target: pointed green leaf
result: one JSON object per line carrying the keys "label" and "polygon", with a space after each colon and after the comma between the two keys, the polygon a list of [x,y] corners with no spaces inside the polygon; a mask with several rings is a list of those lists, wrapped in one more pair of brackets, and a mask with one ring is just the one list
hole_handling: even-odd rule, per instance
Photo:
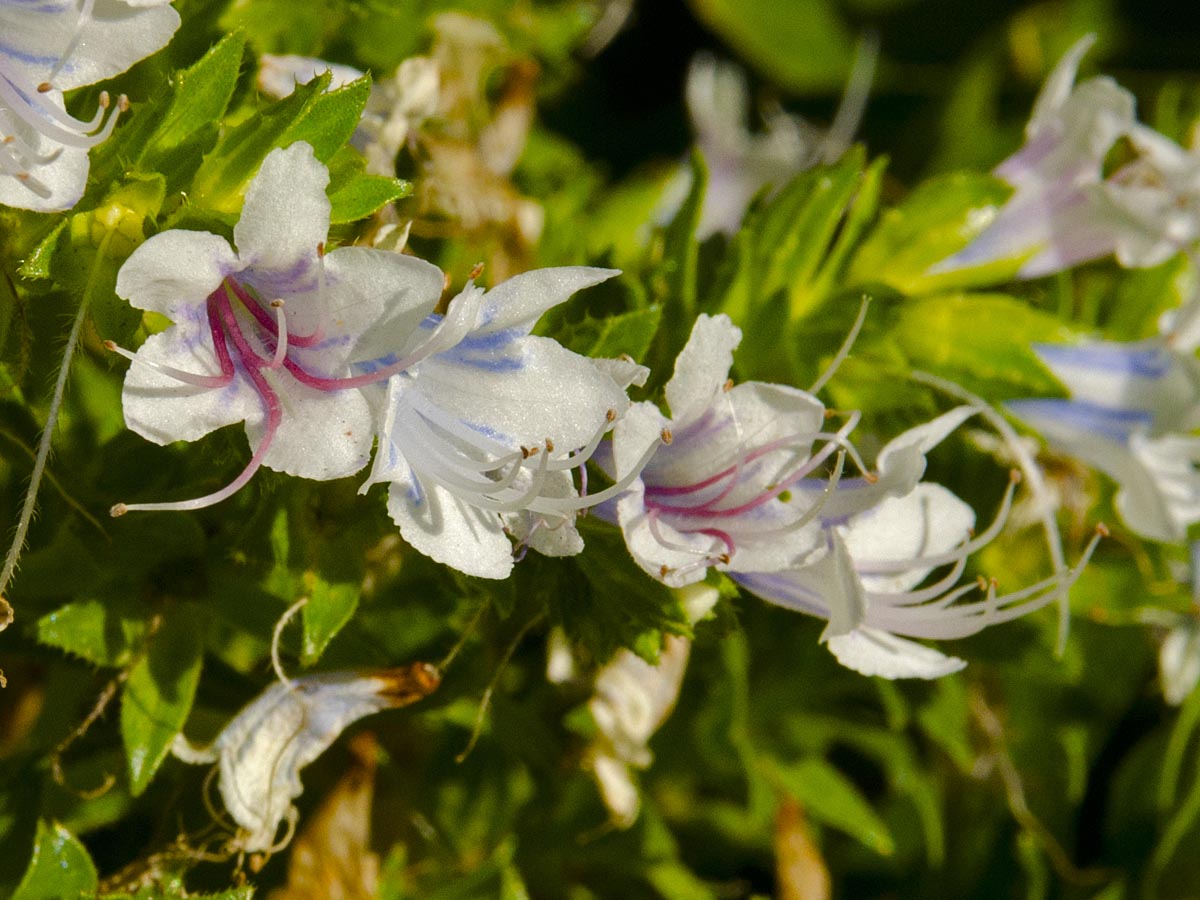
{"label": "pointed green leaf", "polygon": [[98,874],[87,851],[74,835],[60,824],[39,820],[30,863],[11,900],[78,900],[81,896],[94,894],[98,886]]}
{"label": "pointed green leaf", "polygon": [[162,612],[161,623],[148,642],[146,653],[133,667],[123,693],[121,708],[121,731],[129,766],[130,790],[134,797],[142,793],[167,754],[172,742],[181,729],[190,711],[200,674],[204,641],[205,621],[198,608],[190,604],[179,604]]}
{"label": "pointed green leaf", "polygon": [[371,81],[369,76],[365,76],[338,88],[317,94],[301,115],[287,127],[276,146],[285,147],[297,141],[304,141],[312,145],[316,158],[324,162],[329,162],[351,137],[357,127],[370,94]]}
{"label": "pointed green leaf", "polygon": [[412,184],[404,180],[371,174],[359,173],[340,185],[331,185],[329,196],[331,204],[331,223],[336,224],[354,222],[372,215],[387,204],[408,196],[412,193]]}
{"label": "pointed green leaf", "polygon": [[357,608],[361,591],[359,585],[347,583],[330,584],[317,576],[313,576],[308,601],[302,610],[303,640],[301,660],[303,665],[310,666],[318,660],[331,640],[349,621]]}
{"label": "pointed green leaf", "polygon": [[134,615],[131,608],[119,609],[94,599],[73,602],[44,616],[37,623],[37,634],[39,642],[55,647],[97,665],[119,667],[127,664],[145,632],[145,620]]}
{"label": "pointed green leaf", "polygon": [[150,139],[141,158],[153,169],[158,159],[186,142],[193,141],[198,131],[213,128],[225,111],[236,87],[245,46],[245,37],[240,31],[225,36],[192,66],[177,73],[173,79],[173,92],[170,104]]}
{"label": "pointed green leaf", "polygon": [[637,361],[641,361],[650,348],[662,318],[662,309],[656,305],[599,319],[588,316],[578,323],[570,323],[555,335],[563,345],[583,355],[595,358],[614,358],[625,354]]}
{"label": "pointed green leaf", "polygon": [[852,261],[847,283],[853,285],[886,284],[906,294],[923,294],[971,286],[1000,283],[1012,279],[1023,259],[1002,260],[988,265],[936,274],[928,273],[931,267],[963,248],[989,225],[1011,193],[1009,186],[993,176],[976,173],[957,173],[932,179],[919,186],[898,206],[885,212]]}
{"label": "pointed green leaf", "polygon": [[894,850],[894,841],[885,823],[863,797],[855,785],[830,764],[819,758],[809,758],[793,764],[774,762],[768,764],[768,775],[783,789],[799,801],[810,818],[843,831],[877,853],[889,856]]}

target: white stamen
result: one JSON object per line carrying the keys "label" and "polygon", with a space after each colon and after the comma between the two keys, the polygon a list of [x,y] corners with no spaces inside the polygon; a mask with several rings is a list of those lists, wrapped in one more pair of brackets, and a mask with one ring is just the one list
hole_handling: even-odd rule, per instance
{"label": "white stamen", "polygon": [[809,389],[809,393],[816,395],[832,378],[840,366],[846,359],[863,326],[870,303],[870,298],[864,295],[861,302],[859,311],[855,321],[847,336],[832,360],[823,372]]}
{"label": "white stamen", "polygon": [[284,310],[284,300],[275,298],[270,305],[275,313],[277,331],[275,352],[271,360],[266,367],[270,369],[277,369],[282,366],[286,358],[288,350],[288,337],[286,317]]}
{"label": "white stamen", "polygon": [[183,383],[203,388],[220,388],[229,384],[231,379],[223,375],[212,376],[191,373],[160,363],[137,356],[137,354],[119,346],[110,340],[104,340],[103,345],[106,349],[119,355],[139,365],[158,371],[167,376]]}

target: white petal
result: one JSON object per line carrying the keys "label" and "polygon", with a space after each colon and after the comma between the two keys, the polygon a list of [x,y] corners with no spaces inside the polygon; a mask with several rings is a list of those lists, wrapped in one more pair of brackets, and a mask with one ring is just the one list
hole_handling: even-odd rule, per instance
{"label": "white petal", "polygon": [[1051,123],[1058,116],[1071,94],[1079,65],[1083,57],[1095,43],[1096,38],[1095,34],[1087,34],[1077,40],[1058,62],[1046,80],[1035,102],[1027,132],[1030,136]]}
{"label": "white petal", "polygon": [[277,291],[263,290],[270,297],[282,296],[295,290],[294,285],[309,283],[316,266],[318,247],[326,241],[329,225],[331,205],[325,193],[329,180],[328,169],[315,158],[311,144],[297,142],[286,148],[273,150],[266,157],[260,170],[248,187],[241,216],[234,230],[234,240],[244,266],[254,268],[255,277],[269,280]]}
{"label": "white petal", "polygon": [[619,270],[577,266],[537,269],[512,277],[487,292],[480,316],[480,329],[486,331],[517,329],[527,332],[545,311],[565,301],[576,292],[607,280],[620,274]]}
{"label": "white petal", "polygon": [[141,363],[148,361],[177,368],[196,375],[220,375],[220,368],[214,353],[206,323],[180,320],[181,324],[148,338],[139,350],[126,375],[122,395],[122,404],[126,425],[142,437],[161,445],[176,441],[193,441],[223,426],[253,419],[260,420],[264,414],[260,398],[244,377],[238,376],[225,388],[204,388],[183,383]]}
{"label": "white petal", "polygon": [[[252,701],[220,732],[212,747],[219,755],[219,790],[230,816],[247,833],[240,838],[239,849],[248,852],[265,851],[275,844],[279,827],[291,810],[293,800],[303,792],[298,772],[324,752],[350,724],[366,715],[410,703],[431,692],[437,685],[436,673],[421,665],[389,670],[322,673],[273,684]],[[183,754],[186,760],[205,759],[204,755]]]}
{"label": "white petal", "polygon": [[[62,211],[73,207],[84,193],[89,167],[88,151],[84,148],[64,146],[36,131],[0,104],[0,135],[14,139],[8,146],[0,146],[0,204],[42,212]],[[42,101],[62,107],[61,96],[55,92],[51,97],[43,96]]]}
{"label": "white petal", "polygon": [[416,549],[436,561],[450,566],[466,574],[485,578],[502,579],[509,575],[513,566],[512,544],[504,532],[499,515],[467,504],[437,485],[421,486],[411,475],[407,478],[394,480],[388,492],[388,511],[406,541]]}
{"label": "white petal", "polygon": [[416,387],[430,403],[479,431],[497,436],[512,447],[541,445],[548,437],[561,452],[586,445],[611,411],[621,414],[629,404],[622,388],[586,358],[567,350],[550,338],[527,336],[493,345],[488,333],[474,333],[452,350],[420,363]]}
{"label": "white petal", "polygon": [[651,528],[651,521],[645,510],[641,484],[635,481],[634,486],[617,500],[617,517],[630,553],[639,566],[651,576],[672,587],[681,587],[704,579],[707,569],[706,562],[725,550],[724,545],[717,539],[709,535],[677,531],[666,518],[658,520]]}
{"label": "white petal", "polygon": [[[374,437],[372,412],[365,397],[357,390],[319,391],[295,382],[288,375],[273,379],[268,373],[268,378],[275,387],[283,410],[281,422],[263,461],[267,467],[299,477],[317,480],[330,480],[349,476],[364,468],[369,460]],[[263,434],[261,417],[247,422],[247,432],[252,447],[257,447]]]}
{"label": "white petal", "polygon": [[741,341],[742,333],[726,315],[710,316],[701,313],[697,318],[688,341],[676,360],[674,374],[664,390],[673,421],[682,426],[700,417],[713,403],[727,379],[733,362],[733,351]]}
{"label": "white petal", "polygon": [[325,257],[324,291],[286,297],[289,334],[312,334],[319,330],[327,338],[309,351],[298,351],[297,359],[310,351],[319,368],[312,370],[331,374],[344,362],[375,360],[396,353],[410,341],[422,321],[433,309],[441,295],[444,275],[437,267],[415,257],[361,247],[347,247],[334,250]]}
{"label": "white petal", "polygon": [[1160,648],[1159,662],[1160,666],[1160,680],[1164,698],[1169,705],[1178,706],[1187,698],[1200,682],[1200,629],[1194,619],[1174,628],[1166,635]]}
{"label": "white petal", "polygon": [[849,633],[830,638],[826,645],[842,665],[864,675],[885,677],[889,679],[908,678],[930,679],[942,677],[964,669],[967,663],[960,659],[947,656],[933,649],[879,630],[862,627]]}
{"label": "white petal", "polygon": [[[885,498],[875,507],[855,517],[839,530],[854,561],[861,570],[866,563],[897,562],[946,553],[969,539],[976,520],[974,510],[942,485],[921,482],[906,496]],[[862,574],[862,580],[866,590],[882,593],[896,593],[908,591],[922,582],[932,569],[928,567],[915,566],[903,572],[884,574]]]}
{"label": "white petal", "polygon": [[49,0],[22,8],[16,2],[0,5],[0,65],[5,71],[24,78],[31,87],[44,81],[69,47],[78,23],[81,32],[73,51],[53,80],[56,89],[67,90],[112,77],[166,45],[180,23],[179,15],[169,6],[127,3],[120,0],[96,0],[91,17],[81,21],[79,7],[73,0]]}
{"label": "white petal", "polygon": [[119,270],[116,285],[116,293],[137,308],[160,313],[177,322],[193,319],[197,308],[204,309],[208,297],[221,283],[226,276],[237,272],[240,266],[236,256],[226,240],[210,233],[181,230],[169,230],[153,236],[137,248]]}
{"label": "white petal", "polygon": [[[611,470],[606,469],[608,475],[618,481],[637,464],[651,445],[660,440],[662,432],[667,422],[654,404],[648,401],[642,401],[629,407],[616,423],[612,433],[611,449],[613,462]],[[669,448],[659,448],[659,453],[666,453]]]}
{"label": "white petal", "polygon": [[1155,422],[1169,428],[1179,427],[1179,417],[1194,405],[1200,392],[1200,380],[1195,361],[1173,353],[1160,338],[1128,343],[1097,341],[1076,345],[1033,345],[1041,360],[1070,392],[1072,399],[1117,409],[1144,410],[1154,416]]}

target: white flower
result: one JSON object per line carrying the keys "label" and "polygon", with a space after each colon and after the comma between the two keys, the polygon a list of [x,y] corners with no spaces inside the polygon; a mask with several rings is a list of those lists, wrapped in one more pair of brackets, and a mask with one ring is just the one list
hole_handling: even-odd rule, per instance
{"label": "white flower", "polygon": [[[1192,248],[1200,237],[1200,159],[1135,120],[1133,96],[1110,78],[1098,77],[1073,85],[1078,65],[1095,39],[1089,35],[1076,43],[1051,73],[1038,99],[1026,131],[1026,145],[996,168],[995,174],[1013,186],[1014,192],[987,229],[967,247],[933,267],[934,273],[1010,259],[1023,261],[1017,275],[1025,279],[1042,276],[1112,254],[1125,267],[1156,266],[1181,250]],[[1136,158],[1106,176],[1105,158],[1121,138],[1127,139]]]}
{"label": "white flower", "polygon": [[[440,79],[436,62],[428,57],[413,57],[403,61],[393,76],[377,80],[373,85],[359,124],[350,143],[366,156],[368,173],[395,176],[395,159],[400,150],[425,120],[437,112]],[[260,59],[259,88],[272,97],[288,96],[297,84],[306,83],[325,71],[332,74],[330,89],[340,87],[362,77],[364,73],[349,66],[333,64],[311,57],[264,54]]]}
{"label": "white flower", "polygon": [[[580,498],[572,472],[579,470],[580,488],[586,487],[584,466],[605,434],[628,405],[625,387],[646,374],[643,368],[617,361],[592,360],[569,351],[551,339],[529,334],[539,315],[579,290],[617,275],[616,270],[570,267],[537,270],[511,278],[487,293],[471,284],[451,302],[446,317],[432,316],[423,324],[428,337],[406,357],[405,370],[390,380],[374,467],[367,483],[389,482],[388,509],[406,541],[420,551],[465,573],[492,578],[506,578],[513,564],[509,530],[539,551],[560,556],[579,552],[582,545],[572,523],[577,512],[614,494],[623,484]],[[657,434],[643,455],[653,452]],[[396,366],[388,356],[380,363]]]}
{"label": "white flower", "polygon": [[[708,179],[696,238],[702,240],[715,233],[731,234],[737,231],[752,199],[765,189],[782,186],[795,175],[819,163],[835,161],[848,146],[863,109],[874,68],[876,52],[872,44],[860,49],[837,119],[827,133],[773,106],[764,113],[764,131],[755,134],[749,130],[750,96],[744,73],[736,66],[703,53],[696,56],[689,67],[684,97],[698,146],[708,167]],[[667,188],[658,217],[665,221],[674,215],[691,189],[691,173],[685,166]]]}
{"label": "white flower", "polygon": [[209,233],[174,230],[154,235],[132,254],[118,273],[116,292],[139,308],[164,314],[174,326],[149,338],[137,352],[126,376],[122,399],[127,426],[155,443],[197,439],[220,427],[243,421],[254,454],[245,470],[227,487],[206,496],[181,502],[116,504],[114,516],[130,510],[200,508],[220,501],[245,484],[260,465],[305,478],[324,480],[348,476],[367,465],[373,441],[373,412],[361,388],[387,379],[389,370],[355,374],[354,363],[376,359],[408,343],[440,296],[444,278],[438,268],[413,257],[350,246],[324,253],[331,206],[325,194],[329,174],[306,143],[271,152],[248,189],[241,217],[234,230],[235,249],[223,238]]}
{"label": "white flower", "polygon": [[600,512],[618,521],[632,556],[646,572],[674,587],[702,580],[710,565],[726,571],[772,571],[796,565],[819,546],[820,532],[814,521],[821,499],[795,493],[807,476],[821,468],[837,449],[848,446],[845,439],[858,417],[853,415],[837,434],[822,431],[826,416],[821,402],[807,392],[786,386],[756,382],[734,385],[727,378],[741,333],[726,316],[700,315],[665,390],[672,418],[666,420],[652,403],[638,404],[615,428],[611,454],[603,459],[611,473],[629,471],[654,437],[665,427],[672,440],[652,457],[625,494]]}
{"label": "white flower", "polygon": [[[974,536],[975,512],[945,487],[919,481],[924,469],[924,455],[976,410],[962,406],[897,437],[880,451],[877,481],[846,486],[849,492],[841,498],[842,484],[821,511],[825,547],[806,564],[779,572],[733,572],[734,581],[766,600],[829,620],[822,639],[842,664],[861,673],[889,678],[937,678],[961,669],[966,663],[907,638],[948,639],[969,636],[988,626],[1020,617],[1059,599],[1076,579],[1094,544],[1093,540],[1078,567],[1017,591],[998,597],[995,583],[958,585],[969,556],[999,534],[1010,508],[1015,481],[1011,482],[995,521],[981,534]],[[984,599],[958,603],[963,596],[982,587]],[[931,582],[933,572],[949,569]]]}
{"label": "white flower", "polygon": [[87,181],[88,150],[108,137],[116,123],[117,110],[106,116],[109,100],[105,94],[93,120],[77,120],[65,111],[62,92],[112,77],[164,46],[179,25],[179,15],[163,0],[37,0],[8,0],[0,5],[0,204],[40,211],[68,210],[80,199]]}
{"label": "white flower", "polygon": [[[172,746],[173,754],[188,764],[219,763],[219,791],[229,814],[242,831],[236,840],[236,847],[246,852],[274,851],[288,842],[298,814],[292,802],[303,792],[298,772],[323,753],[349,725],[367,715],[413,703],[431,693],[440,683],[440,673],[432,665],[418,663],[404,668],[323,673],[274,683],[236,715],[208,747],[195,748],[180,733]],[[287,819],[289,832],[277,842],[279,827]]]}
{"label": "white flower", "polygon": [[1071,398],[1010,401],[1006,408],[1056,447],[1105,473],[1120,485],[1114,502],[1123,521],[1136,533],[1153,541],[1180,542],[1186,537],[1187,526],[1200,520],[1200,438],[1187,434],[1200,424],[1200,366],[1193,354],[1161,338],[1128,343],[1094,341],[1076,346],[1034,345],[1039,357],[1071,393]]}

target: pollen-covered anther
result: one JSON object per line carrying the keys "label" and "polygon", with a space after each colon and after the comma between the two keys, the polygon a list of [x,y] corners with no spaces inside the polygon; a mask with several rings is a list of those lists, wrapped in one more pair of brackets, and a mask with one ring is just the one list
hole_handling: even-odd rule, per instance
{"label": "pollen-covered anther", "polygon": [[865,472],[862,477],[866,483],[871,484],[876,484],[879,480],[879,475],[875,473]]}
{"label": "pollen-covered anther", "polygon": [[127,504],[119,502],[115,504],[111,507],[109,512],[111,517],[116,518],[125,515],[128,511]]}
{"label": "pollen-covered anther", "polygon": [[1009,475],[1010,482],[1014,485],[1022,483],[1023,476],[1020,470],[1014,468],[1010,470]]}
{"label": "pollen-covered anther", "polygon": [[37,87],[37,91],[40,93],[47,93],[53,89],[53,85],[47,81],[42,81]]}
{"label": "pollen-covered anther", "polygon": [[729,565],[731,561],[731,554],[727,553],[721,553],[717,558],[721,564]]}
{"label": "pollen-covered anther", "polygon": [[481,261],[476,264],[471,270],[468,276],[469,280],[473,281],[479,278],[483,271],[485,266],[485,263]]}
{"label": "pollen-covered anther", "polygon": [[673,435],[670,429],[664,428],[661,432],[661,439],[664,445],[670,445],[673,441]]}
{"label": "pollen-covered anther", "polygon": [[722,390],[727,393],[732,390],[734,386],[734,381],[731,377],[723,383]]}
{"label": "pollen-covered anther", "polygon": [[671,572],[671,568],[664,564],[660,568],[660,577],[665,579]]}
{"label": "pollen-covered anther", "polygon": [[615,422],[617,415],[616,411],[613,409],[608,409],[605,415],[606,421],[610,423]]}
{"label": "pollen-covered anther", "polygon": [[326,252],[326,245],[323,241],[318,243],[316,249],[318,257],[324,257]]}
{"label": "pollen-covered anther", "polygon": [[553,442],[549,437],[544,440],[546,454],[552,453],[554,450],[554,446]]}
{"label": "pollen-covered anther", "polygon": [[1095,525],[1095,534],[1102,538],[1108,538],[1111,533],[1109,529],[1105,523],[1100,522]]}

